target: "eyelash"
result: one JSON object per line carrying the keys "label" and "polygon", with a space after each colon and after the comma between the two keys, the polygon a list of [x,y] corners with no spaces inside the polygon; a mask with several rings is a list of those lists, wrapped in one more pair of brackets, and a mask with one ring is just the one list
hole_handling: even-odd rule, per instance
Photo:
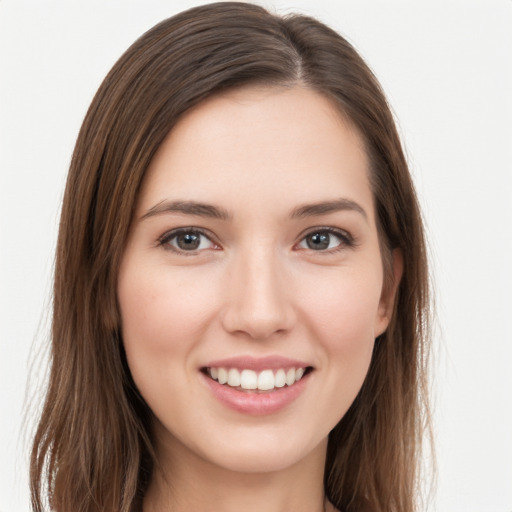
{"label": "eyelash", "polygon": [[347,248],[351,248],[355,246],[356,242],[353,236],[346,231],[329,227],[316,227],[309,230],[301,236],[300,242],[294,246],[296,246],[305,242],[307,238],[313,235],[319,235],[324,234],[333,235],[339,239],[340,243],[333,248],[325,250],[316,250],[309,248],[305,248],[303,249],[325,254],[332,254]]}
{"label": "eyelash", "polygon": [[173,251],[181,255],[190,256],[197,254],[198,250],[191,250],[189,251],[181,249],[170,244],[171,241],[182,235],[192,234],[204,237],[209,240],[210,243],[216,246],[218,245],[213,240],[213,236],[208,232],[200,228],[192,227],[183,228],[175,229],[162,235],[158,240],[158,245],[163,247],[166,251],[167,250]]}
{"label": "eyelash", "polygon": [[[309,247],[298,248],[302,249],[325,254],[332,254],[347,248],[353,248],[356,244],[354,237],[344,230],[337,229],[330,227],[317,227],[303,233],[298,243],[294,244],[294,248],[298,247],[300,244],[305,243],[307,238],[313,235],[322,235],[324,234],[333,235],[339,239],[340,243],[333,248],[324,250],[316,250]],[[190,256],[195,255],[203,249],[187,250],[181,249],[170,244],[171,241],[182,235],[192,234],[207,238],[212,245],[219,247],[217,243],[213,240],[213,236],[208,232],[200,228],[192,227],[186,227],[173,230],[162,235],[158,240],[158,245],[167,250],[173,251],[181,255]]]}

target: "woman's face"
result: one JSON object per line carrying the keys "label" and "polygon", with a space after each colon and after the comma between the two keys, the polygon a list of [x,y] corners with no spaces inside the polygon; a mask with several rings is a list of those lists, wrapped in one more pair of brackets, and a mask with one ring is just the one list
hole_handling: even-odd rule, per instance
{"label": "woman's face", "polygon": [[162,144],[145,177],[119,275],[118,290],[124,345],[133,380],[154,414],[158,452],[192,456],[224,469],[253,472],[281,470],[317,453],[323,458],[327,435],[349,408],[360,388],[368,370],[375,338],[387,328],[389,302],[383,295],[383,274],[372,195],[368,179],[368,163],[361,138],[327,99],[305,88],[244,88],[213,97],[184,116]]}

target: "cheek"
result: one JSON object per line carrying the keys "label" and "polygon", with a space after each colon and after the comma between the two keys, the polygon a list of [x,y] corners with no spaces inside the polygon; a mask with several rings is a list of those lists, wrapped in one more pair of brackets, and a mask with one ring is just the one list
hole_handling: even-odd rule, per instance
{"label": "cheek", "polygon": [[375,341],[375,327],[378,316],[382,282],[382,276],[377,266],[368,269],[339,272],[324,282],[324,286],[317,288],[314,293],[309,293],[305,302],[308,306],[308,327],[322,346],[324,359],[323,364],[328,370],[328,386],[333,395],[333,399],[340,402],[339,407],[343,414],[357,394],[366,376],[371,359]]}
{"label": "cheek", "polygon": [[322,393],[315,400],[315,413],[306,420],[316,428],[320,428],[317,418],[321,418],[322,425],[327,425],[329,430],[333,428],[345,414],[355,399],[366,377],[371,360],[375,341],[375,319],[378,314],[382,279],[379,265],[357,269],[335,269],[328,277],[319,273],[316,277],[316,287],[310,281],[309,292],[302,294],[302,313],[309,338],[316,340],[318,349]]}
{"label": "cheek", "polygon": [[187,357],[194,345],[199,342],[208,324],[207,320],[213,313],[212,293],[200,284],[201,280],[165,269],[154,268],[145,270],[144,266],[134,265],[119,274],[118,297],[121,313],[123,341],[130,369],[136,382],[145,376],[155,372],[168,375],[171,367],[175,367],[176,371],[182,371],[183,365],[192,364]]}
{"label": "cheek", "polygon": [[138,338],[142,341],[153,344],[156,349],[161,343],[162,349],[168,346],[168,339],[187,339],[179,334],[199,328],[201,324],[200,318],[205,314],[204,308],[209,301],[203,286],[198,283],[199,279],[188,279],[170,271],[146,270],[140,268],[135,272],[129,270],[119,278],[118,295],[122,317],[123,333],[125,337]]}
{"label": "cheek", "polygon": [[185,273],[172,272],[168,267],[156,265],[149,267],[140,262],[135,261],[121,268],[118,286],[118,297],[121,315],[123,341],[128,365],[134,382],[150,408],[159,418],[181,414],[178,401],[169,399],[169,390],[194,389],[191,380],[196,373],[193,369],[197,363],[193,358],[194,348],[201,340],[211,315],[207,310],[212,308],[211,293],[200,285],[200,281]]}
{"label": "cheek", "polygon": [[382,274],[376,268],[356,269],[343,269],[316,281],[315,286],[311,283],[303,294],[303,310],[308,312],[311,327],[317,330],[326,344],[333,350],[337,350],[343,345],[349,350],[352,344],[356,350],[359,345],[369,340],[373,343],[375,337],[375,328],[379,315],[379,306],[382,287]]}

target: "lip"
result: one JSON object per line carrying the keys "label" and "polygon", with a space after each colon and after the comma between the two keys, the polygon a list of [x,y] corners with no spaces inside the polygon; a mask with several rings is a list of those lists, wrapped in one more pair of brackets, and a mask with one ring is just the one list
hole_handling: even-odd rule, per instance
{"label": "lip", "polygon": [[[301,379],[291,386],[287,386],[266,392],[246,391],[240,391],[227,385],[220,384],[204,373],[201,373],[202,378],[216,399],[229,408],[240,413],[256,416],[268,415],[279,411],[285,408],[297,399],[305,389],[311,375],[311,373],[304,375]],[[267,365],[264,369],[270,369]]]}
{"label": "lip", "polygon": [[272,370],[295,368],[305,368],[312,366],[310,363],[298,360],[275,355],[262,357],[241,356],[217,360],[209,362],[202,367],[205,368],[217,368],[221,367],[229,369],[233,368],[241,370],[248,369],[258,372],[269,369]]}

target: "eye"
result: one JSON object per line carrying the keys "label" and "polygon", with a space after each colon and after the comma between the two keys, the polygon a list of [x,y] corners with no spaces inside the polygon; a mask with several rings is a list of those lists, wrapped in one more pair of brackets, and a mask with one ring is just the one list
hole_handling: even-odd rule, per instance
{"label": "eye", "polygon": [[352,239],[348,233],[330,228],[328,229],[318,229],[307,234],[299,243],[297,247],[301,249],[309,249],[315,251],[334,251],[341,248],[354,245]]}
{"label": "eye", "polygon": [[217,249],[220,247],[212,241],[207,235],[200,230],[189,228],[174,230],[166,234],[159,240],[159,244],[165,248],[179,252],[195,252],[210,249]]}

